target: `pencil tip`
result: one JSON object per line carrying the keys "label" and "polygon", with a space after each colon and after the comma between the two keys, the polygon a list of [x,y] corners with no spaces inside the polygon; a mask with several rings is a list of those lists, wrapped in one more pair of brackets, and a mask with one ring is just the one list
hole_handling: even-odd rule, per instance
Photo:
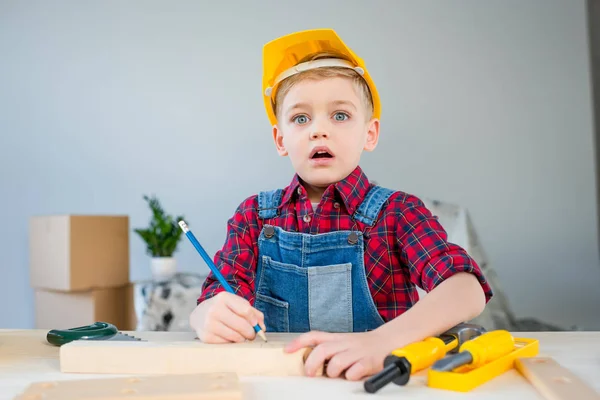
{"label": "pencil tip", "polygon": [[258,333],[258,335],[262,338],[264,342],[267,342],[267,339],[265,334],[261,329]]}

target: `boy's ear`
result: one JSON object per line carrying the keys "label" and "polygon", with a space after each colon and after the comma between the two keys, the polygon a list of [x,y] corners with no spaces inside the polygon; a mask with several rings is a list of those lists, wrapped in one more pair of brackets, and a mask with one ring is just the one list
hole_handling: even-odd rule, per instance
{"label": "boy's ear", "polygon": [[277,125],[273,125],[273,136],[278,153],[281,156],[287,156],[288,154],[287,150],[285,148],[283,135],[280,129],[279,129]]}
{"label": "boy's ear", "polygon": [[368,129],[364,149],[366,151],[372,151],[377,147],[379,137],[380,121],[375,118],[368,122]]}

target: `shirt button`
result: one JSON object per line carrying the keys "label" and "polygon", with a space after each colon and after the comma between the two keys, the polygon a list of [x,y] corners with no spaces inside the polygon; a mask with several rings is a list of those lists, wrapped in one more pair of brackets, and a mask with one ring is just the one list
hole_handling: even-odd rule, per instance
{"label": "shirt button", "polygon": [[304,222],[308,223],[308,221],[309,223],[311,219],[310,215],[306,214],[303,218]]}
{"label": "shirt button", "polygon": [[297,189],[297,194],[300,195],[302,194],[302,191],[300,187],[298,188]]}
{"label": "shirt button", "polygon": [[337,202],[336,201],[333,205],[333,206],[335,209],[339,209],[340,208],[340,204]]}

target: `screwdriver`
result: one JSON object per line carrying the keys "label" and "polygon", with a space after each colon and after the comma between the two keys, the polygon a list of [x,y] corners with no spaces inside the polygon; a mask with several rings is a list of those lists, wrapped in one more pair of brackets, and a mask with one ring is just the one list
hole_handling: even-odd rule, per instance
{"label": "screwdriver", "polygon": [[411,373],[419,371],[429,366],[446,355],[450,351],[458,346],[458,338],[450,335],[443,335],[439,337],[431,337],[427,338],[422,341],[413,343],[399,349],[395,350],[384,359],[384,369],[379,373],[371,377],[365,381],[364,386],[365,391],[369,393],[374,393],[389,383],[393,382],[398,385],[405,385],[409,380]]}
{"label": "screwdriver", "polygon": [[462,366],[467,366],[476,368],[501,357],[513,351],[515,345],[513,336],[507,330],[495,330],[484,334],[461,345],[458,352],[436,361],[432,366],[432,370],[441,371],[451,371]]}

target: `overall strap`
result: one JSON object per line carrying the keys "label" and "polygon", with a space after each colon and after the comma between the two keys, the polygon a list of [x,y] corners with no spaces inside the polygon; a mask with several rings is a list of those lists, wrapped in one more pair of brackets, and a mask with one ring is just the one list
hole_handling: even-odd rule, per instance
{"label": "overall strap", "polygon": [[283,192],[282,188],[269,191],[263,191],[259,192],[258,197],[258,210],[259,218],[264,219],[272,218],[278,216],[278,208],[280,204]]}
{"label": "overall strap", "polygon": [[374,186],[367,194],[354,215],[355,219],[370,226],[374,225],[383,205],[395,191],[379,186]]}

